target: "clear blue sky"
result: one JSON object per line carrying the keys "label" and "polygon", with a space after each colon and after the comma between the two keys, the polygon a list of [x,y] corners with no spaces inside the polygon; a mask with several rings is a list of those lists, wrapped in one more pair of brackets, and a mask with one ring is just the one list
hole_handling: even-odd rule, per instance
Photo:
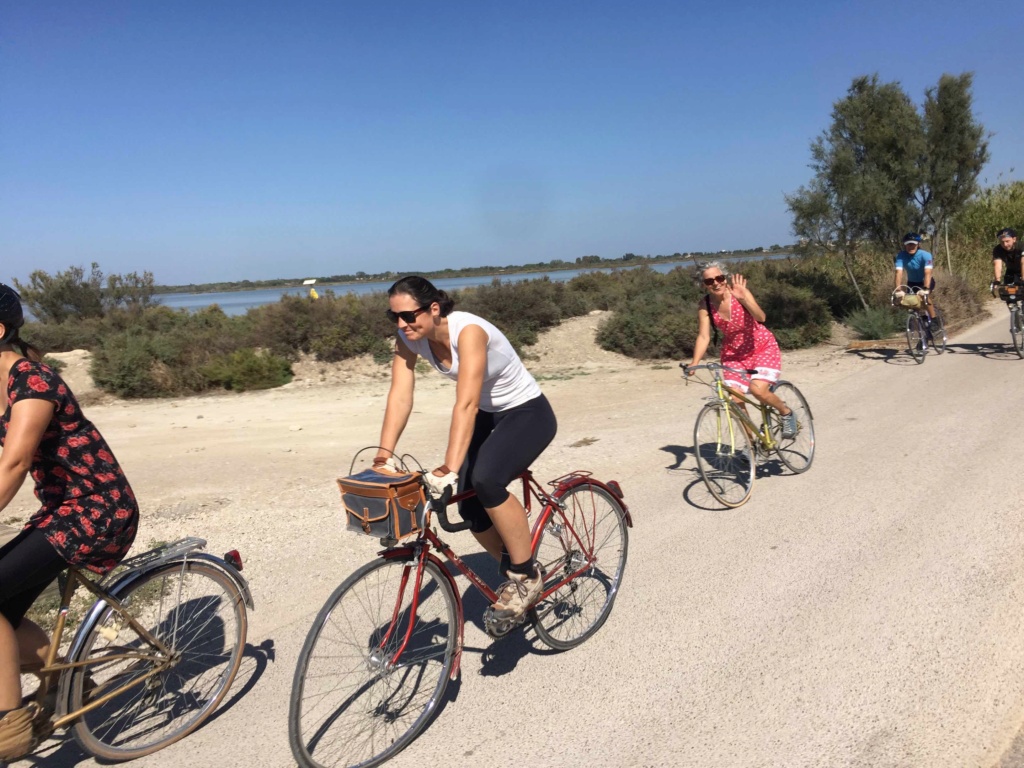
{"label": "clear blue sky", "polygon": [[793,239],[783,197],[808,180],[809,142],[828,126],[831,107],[858,75],[876,73],[885,81],[899,81],[917,102],[943,73],[975,72],[975,112],[993,135],[987,181],[1020,178],[1024,141],[1023,6],[1017,2],[976,1],[823,3],[545,2],[158,2],[40,2],[0,4],[0,280],[97,261],[106,273],[151,269],[162,284],[531,262],[588,255],[655,254],[788,243]]}

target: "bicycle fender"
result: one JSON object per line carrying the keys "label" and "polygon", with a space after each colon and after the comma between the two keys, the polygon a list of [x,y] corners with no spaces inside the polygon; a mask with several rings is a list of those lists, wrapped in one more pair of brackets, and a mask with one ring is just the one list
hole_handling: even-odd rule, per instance
{"label": "bicycle fender", "polygon": [[624,500],[621,490],[616,481],[612,481],[614,486],[589,476],[577,476],[571,477],[565,482],[560,484],[557,492],[559,496],[564,492],[576,487],[584,485],[592,485],[600,488],[609,494],[619,505],[622,509],[628,527],[632,529],[633,525],[630,511]]}
{"label": "bicycle fender", "polygon": [[254,603],[247,580],[238,570],[221,558],[204,552],[194,552],[184,559],[190,561],[198,560],[206,563],[221,571],[233,581],[239,590],[247,609],[254,610]]}

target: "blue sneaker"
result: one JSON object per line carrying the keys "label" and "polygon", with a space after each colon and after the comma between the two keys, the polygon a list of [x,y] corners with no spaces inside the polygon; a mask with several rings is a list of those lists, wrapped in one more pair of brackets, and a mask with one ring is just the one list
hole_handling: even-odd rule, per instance
{"label": "blue sneaker", "polygon": [[781,416],[782,428],[782,439],[791,439],[795,438],[798,432],[798,426],[795,412],[790,411],[790,413]]}

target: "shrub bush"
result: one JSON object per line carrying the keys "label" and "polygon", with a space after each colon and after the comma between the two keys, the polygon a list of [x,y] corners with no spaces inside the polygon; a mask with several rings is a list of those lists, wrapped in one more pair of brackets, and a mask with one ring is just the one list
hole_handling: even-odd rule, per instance
{"label": "shrub bush", "polygon": [[237,391],[268,389],[288,383],[292,378],[291,366],[288,360],[269,352],[260,352],[247,347],[224,355],[219,355],[203,366],[202,373],[210,384],[222,386],[226,389]]}
{"label": "shrub bush", "polygon": [[895,310],[881,307],[871,307],[850,313],[846,318],[846,322],[857,334],[860,339],[884,339],[895,335],[903,326],[903,316]]}

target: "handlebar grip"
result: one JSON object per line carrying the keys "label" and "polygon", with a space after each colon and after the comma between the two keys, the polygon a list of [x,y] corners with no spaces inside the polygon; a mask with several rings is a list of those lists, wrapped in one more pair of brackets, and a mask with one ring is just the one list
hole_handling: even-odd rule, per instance
{"label": "handlebar grip", "polygon": [[445,489],[440,499],[435,499],[431,498],[431,504],[442,529],[450,533],[456,533],[467,530],[471,527],[471,521],[464,521],[457,523],[450,522],[447,513],[447,508],[450,502],[452,495],[452,489],[450,486]]}

